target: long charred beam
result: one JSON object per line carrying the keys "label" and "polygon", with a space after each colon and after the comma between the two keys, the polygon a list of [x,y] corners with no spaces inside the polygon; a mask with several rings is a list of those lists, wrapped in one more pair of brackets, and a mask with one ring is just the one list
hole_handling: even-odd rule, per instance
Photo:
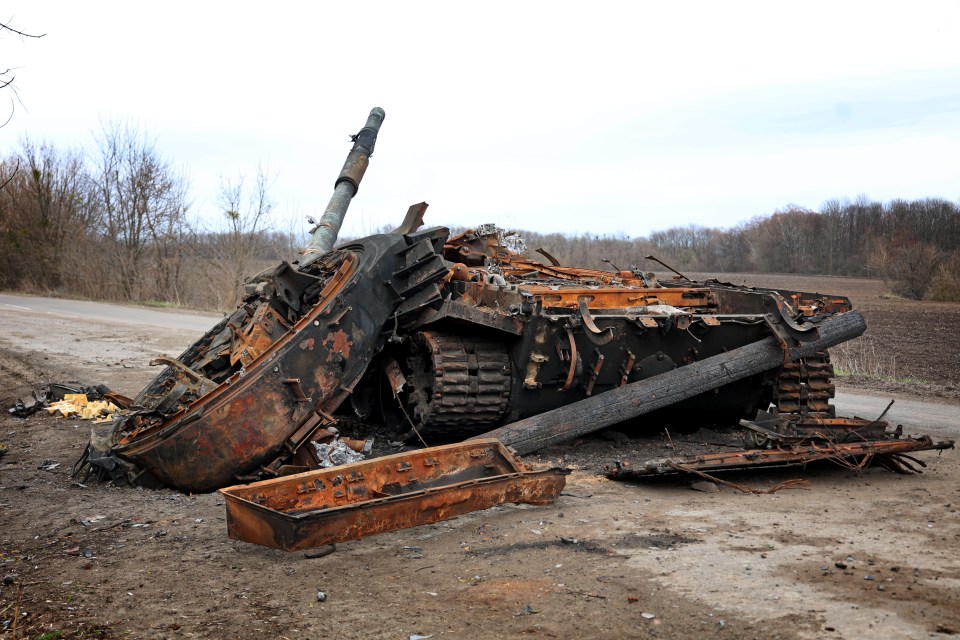
{"label": "long charred beam", "polygon": [[319,222],[312,231],[310,239],[300,261],[301,267],[306,266],[313,262],[320,256],[330,251],[334,246],[351,200],[356,194],[374,150],[379,130],[385,117],[385,111],[376,106],[370,113],[363,129],[353,137],[354,144],[335,183],[334,192]]}
{"label": "long charred beam", "polygon": [[[590,398],[509,424],[481,435],[476,438],[496,438],[519,453],[525,454],[608,427],[615,424],[679,402],[736,381],[783,365],[785,354],[780,342],[773,336],[763,340],[699,361],[647,379],[631,383]],[[819,324],[819,338],[790,348],[785,356],[791,361],[798,360],[860,335],[866,330],[866,324],[859,312],[851,311],[828,319]]]}

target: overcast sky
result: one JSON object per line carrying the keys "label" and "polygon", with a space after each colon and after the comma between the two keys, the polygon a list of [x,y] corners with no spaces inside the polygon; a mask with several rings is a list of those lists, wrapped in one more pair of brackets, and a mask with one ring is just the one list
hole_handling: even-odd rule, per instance
{"label": "overcast sky", "polygon": [[382,106],[387,115],[369,170],[348,215],[345,232],[354,235],[399,222],[410,203],[428,201],[427,223],[469,227],[485,222],[540,231],[646,234],[654,230],[690,224],[728,227],[792,203],[816,209],[827,199],[866,195],[873,199],[937,197],[960,200],[960,2],[589,2],[329,2],[64,2],[8,0],[0,17],[20,30],[47,34],[39,40],[0,35],[0,67],[15,67],[18,99],[12,121],[0,131],[0,154],[16,151],[23,135],[60,146],[89,145],[103,121],[125,119],[139,124],[155,138],[162,155],[189,175],[194,213],[213,219],[220,179],[254,174],[259,162],[276,178],[272,191],[278,221],[322,213],[354,133],[362,126],[371,107]]}

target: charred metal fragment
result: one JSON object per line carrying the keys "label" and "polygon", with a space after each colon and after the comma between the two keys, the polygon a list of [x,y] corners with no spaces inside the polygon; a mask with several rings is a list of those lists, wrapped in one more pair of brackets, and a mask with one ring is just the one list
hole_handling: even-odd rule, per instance
{"label": "charred metal fragment", "polygon": [[669,474],[723,471],[767,467],[802,466],[815,462],[828,460],[840,463],[846,467],[862,468],[874,460],[885,467],[901,473],[912,473],[917,471],[910,463],[926,466],[922,461],[904,454],[927,450],[941,451],[954,448],[954,441],[935,442],[928,436],[906,437],[891,436],[883,439],[852,442],[834,442],[824,439],[811,440],[775,448],[735,450],[697,455],[651,459],[634,464],[626,460],[619,460],[607,466],[606,475],[613,479],[634,479]]}
{"label": "charred metal fragment", "polygon": [[30,416],[53,402],[63,400],[67,394],[81,394],[92,400],[106,399],[123,408],[128,407],[129,399],[112,391],[104,385],[88,385],[78,382],[63,382],[61,383],[53,383],[42,389],[35,389],[28,395],[16,399],[13,406],[6,409],[11,416],[23,418]]}

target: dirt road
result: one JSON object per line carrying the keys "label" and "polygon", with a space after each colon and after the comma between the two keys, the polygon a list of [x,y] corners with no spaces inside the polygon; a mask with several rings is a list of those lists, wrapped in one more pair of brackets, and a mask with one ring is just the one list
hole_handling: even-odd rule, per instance
{"label": "dirt road", "polygon": [[[859,475],[834,467],[735,475],[729,479],[763,488],[802,475],[809,487],[767,495],[691,491],[688,480],[631,485],[608,481],[592,472],[599,463],[616,458],[659,455],[670,450],[661,436],[618,443],[593,438],[528,457],[529,462],[576,466],[563,496],[552,507],[505,506],[442,523],[340,545],[333,555],[312,559],[227,540],[222,499],[216,494],[186,496],[174,492],[76,485],[68,469],[87,443],[87,424],[39,415],[22,421],[2,414],[0,441],[10,448],[0,462],[0,620],[14,637],[101,637],[108,638],[267,637],[408,638],[414,634],[454,638],[775,638],[940,638],[960,631],[960,491],[958,454],[919,454],[928,465],[922,476],[901,476],[873,468]],[[42,382],[72,378],[106,383],[122,393],[135,394],[154,373],[145,363],[159,353],[177,354],[216,318],[128,308],[51,308],[38,300],[0,297],[0,407]],[[918,412],[938,436],[956,435],[958,406],[902,400],[894,406],[896,420],[919,429]],[[882,409],[886,399],[858,393],[841,395],[837,404],[863,416]]]}

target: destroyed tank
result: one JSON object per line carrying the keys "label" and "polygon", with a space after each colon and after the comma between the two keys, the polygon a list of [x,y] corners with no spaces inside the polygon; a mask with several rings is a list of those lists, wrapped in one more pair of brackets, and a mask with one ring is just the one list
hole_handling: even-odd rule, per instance
{"label": "destroyed tank", "polygon": [[[732,424],[761,410],[825,420],[832,418],[832,369],[825,348],[860,334],[866,328],[846,297],[746,287],[715,281],[695,282],[678,273],[665,282],[639,269],[604,271],[562,265],[543,250],[544,262],[530,258],[520,238],[489,223],[451,237],[447,227],[422,227],[426,203],[411,206],[399,228],[334,247],[343,218],[366,170],[385,113],[375,108],[355,140],[325,211],[298,263],[284,262],[248,283],[242,304],[177,358],[159,358],[152,363],[166,367],[106,430],[93,438],[82,465],[116,479],[202,492],[232,484],[316,468],[316,449],[307,445],[322,431],[344,422],[387,431],[394,438],[430,445],[492,433],[505,434],[516,422],[555,414],[554,423],[577,420],[579,434],[633,417],[635,428],[655,429],[664,423],[693,428],[705,424]],[[670,381],[665,391],[653,391],[651,401],[629,400],[612,410],[617,391],[643,390],[659,380]],[[753,344],[771,346],[748,367],[732,358]],[[844,316],[847,323],[826,337],[820,331]],[[692,365],[716,365],[704,373]]]}

